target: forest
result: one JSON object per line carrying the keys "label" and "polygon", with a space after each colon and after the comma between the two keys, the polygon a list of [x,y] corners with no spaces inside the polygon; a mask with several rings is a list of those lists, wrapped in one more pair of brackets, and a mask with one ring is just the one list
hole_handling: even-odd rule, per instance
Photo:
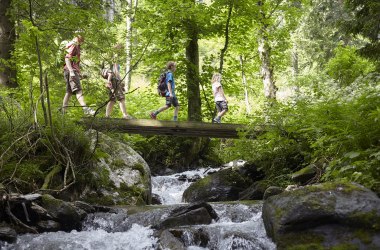
{"label": "forest", "polygon": [[[83,116],[82,108],[75,97],[71,98],[67,113],[62,113],[62,102],[66,88],[63,76],[64,56],[63,46],[79,33],[85,40],[81,48],[81,65],[83,94],[88,106],[96,111],[95,118],[104,117],[108,96],[100,71],[110,66],[115,58],[119,61],[126,88],[126,105],[128,114],[137,119],[150,119],[149,113],[164,104],[164,99],[156,93],[157,79],[168,61],[176,61],[176,91],[180,106],[178,120],[210,123],[215,114],[215,107],[210,80],[214,72],[221,73],[224,92],[228,100],[229,109],[221,123],[245,124],[252,129],[260,125],[266,132],[254,139],[246,138],[243,131],[240,139],[184,138],[165,136],[149,136],[109,133],[109,136],[125,142],[141,154],[155,174],[163,166],[179,171],[210,164],[220,164],[238,159],[258,163],[271,185],[285,186],[293,183],[290,174],[305,167],[312,167],[317,174],[309,183],[316,183],[336,180],[359,183],[380,194],[380,2],[376,0],[255,0],[18,0],[0,0],[0,185],[10,192],[28,193],[46,190],[58,192],[87,181],[87,173],[92,171],[90,166],[103,152],[90,147],[90,139],[81,125],[77,123]],[[172,120],[172,109],[161,113],[159,119]],[[116,104],[111,117],[122,118],[120,108]]]}

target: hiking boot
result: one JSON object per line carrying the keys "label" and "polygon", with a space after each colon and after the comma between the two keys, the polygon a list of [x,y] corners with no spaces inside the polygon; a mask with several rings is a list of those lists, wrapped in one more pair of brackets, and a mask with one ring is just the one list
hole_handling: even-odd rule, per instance
{"label": "hiking boot", "polygon": [[136,119],[128,114],[124,116],[123,115],[123,119]]}
{"label": "hiking boot", "polygon": [[91,116],[95,115],[95,111],[92,109],[88,107],[85,107],[84,110],[84,114],[86,115],[90,115]]}
{"label": "hiking boot", "polygon": [[157,119],[157,115],[152,112],[150,114],[151,119],[157,120],[155,119]]}

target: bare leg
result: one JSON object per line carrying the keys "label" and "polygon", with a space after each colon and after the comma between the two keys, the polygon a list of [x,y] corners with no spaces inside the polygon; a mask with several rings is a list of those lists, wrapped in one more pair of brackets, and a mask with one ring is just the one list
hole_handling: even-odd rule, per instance
{"label": "bare leg", "polygon": [[115,103],[114,101],[109,101],[106,108],[106,117],[110,117],[110,115],[113,109],[113,107]]}
{"label": "bare leg", "polygon": [[69,103],[69,101],[72,95],[71,93],[66,93],[63,100],[62,112],[65,113],[66,113],[67,107]]}
{"label": "bare leg", "polygon": [[78,101],[82,107],[84,110],[86,106],[85,100],[84,102],[84,97],[82,92],[81,90],[76,92],[76,96]]}
{"label": "bare leg", "polygon": [[126,109],[125,100],[121,100],[120,102],[119,100],[119,106],[122,112],[123,116],[123,118],[127,118],[128,116]]}
{"label": "bare leg", "polygon": [[223,110],[216,115],[221,118],[227,111],[228,110]]}
{"label": "bare leg", "polygon": [[179,106],[177,106],[176,108],[175,106],[174,112],[174,116],[177,117],[178,115],[179,110]]}
{"label": "bare leg", "polygon": [[161,107],[156,111],[161,112],[168,109],[170,107],[168,106],[164,105],[166,106]]}

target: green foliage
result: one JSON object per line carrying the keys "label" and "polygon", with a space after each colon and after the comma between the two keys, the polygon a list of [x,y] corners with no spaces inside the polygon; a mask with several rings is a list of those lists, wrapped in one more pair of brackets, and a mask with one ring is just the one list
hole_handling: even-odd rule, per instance
{"label": "green foliage", "polygon": [[343,47],[341,46],[336,48],[335,53],[335,57],[331,59],[326,66],[327,71],[330,76],[341,84],[343,85],[347,85],[353,82],[357,77],[361,76],[366,75],[370,72],[375,70],[375,66],[367,60],[361,57],[356,54],[356,49],[352,47]]}
{"label": "green foliage", "polygon": [[[262,128],[266,132],[253,141],[243,139],[234,145],[226,159],[241,158],[256,162],[271,179],[279,178],[286,182],[286,174],[309,164],[314,164],[324,172],[321,180],[342,180],[358,182],[370,188],[377,189],[380,183],[379,167],[380,163],[379,153],[380,147],[379,141],[380,129],[378,123],[380,119],[378,87],[380,78],[378,74],[371,74],[365,77],[357,79],[352,85],[340,90],[340,94],[330,99],[326,99],[314,103],[309,100],[299,101],[292,105],[276,104],[266,118],[271,124]],[[252,127],[263,123],[263,120],[252,123]]]}
{"label": "green foliage", "polygon": [[[4,116],[0,116],[0,125],[2,132],[0,139],[0,182],[4,184],[10,188],[14,188],[20,192],[33,192],[41,188],[45,181],[45,176],[51,176],[43,188],[49,189],[62,188],[65,169],[70,165],[77,176],[78,183],[86,183],[93,164],[92,153],[90,150],[90,142],[82,129],[68,120],[56,120],[54,124],[54,129],[48,127],[44,128],[30,122],[26,114],[20,113],[20,115],[7,120]],[[74,180],[70,173],[67,177],[68,183]],[[50,172],[58,167],[59,171]],[[55,177],[54,181],[50,180]]]}

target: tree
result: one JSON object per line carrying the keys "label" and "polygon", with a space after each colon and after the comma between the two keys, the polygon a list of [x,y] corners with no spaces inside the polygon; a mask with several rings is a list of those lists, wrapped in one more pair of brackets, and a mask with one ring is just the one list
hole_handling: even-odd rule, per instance
{"label": "tree", "polygon": [[353,13],[355,18],[352,18],[344,23],[347,32],[351,34],[357,35],[361,35],[369,39],[369,40],[361,50],[361,53],[365,56],[375,61],[377,64],[378,69],[380,69],[380,23],[379,19],[380,15],[380,2],[377,0],[345,0],[346,8]]}
{"label": "tree", "polygon": [[0,0],[0,85],[3,85],[7,87],[17,87],[18,85],[16,79],[16,71],[13,64],[10,61],[12,53],[14,49],[14,43],[16,38],[15,35],[15,29],[14,22],[10,20],[10,17],[7,12],[10,8],[11,4],[11,0]]}

